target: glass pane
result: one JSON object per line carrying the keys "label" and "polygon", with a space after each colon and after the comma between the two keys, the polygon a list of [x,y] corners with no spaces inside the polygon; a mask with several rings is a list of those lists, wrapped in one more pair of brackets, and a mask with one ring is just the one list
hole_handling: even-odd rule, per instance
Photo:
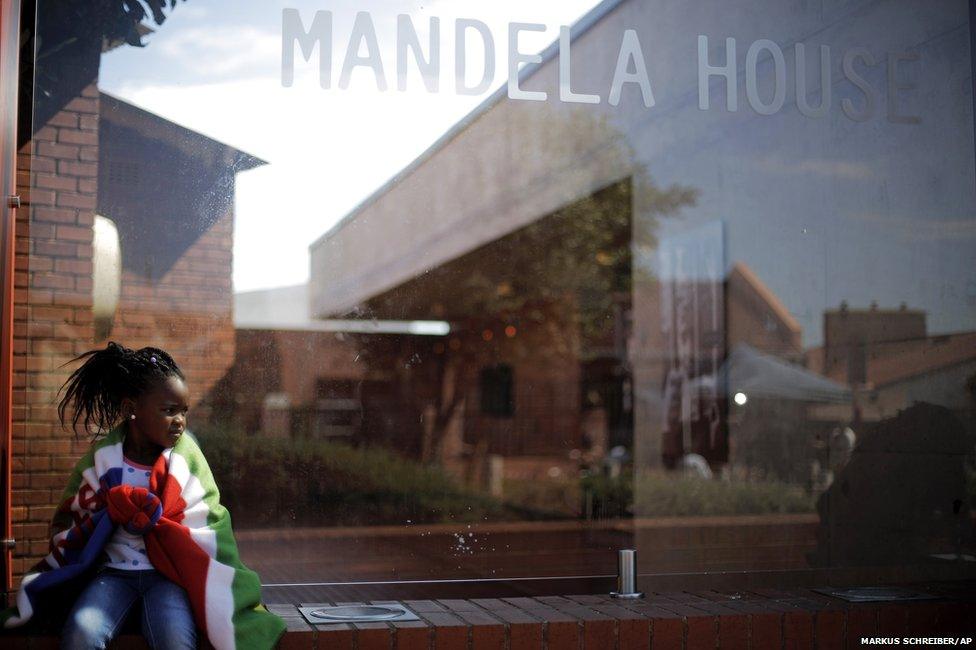
{"label": "glass pane", "polygon": [[30,543],[18,558],[20,571],[46,553],[45,530],[67,472],[88,444],[57,424],[56,395],[76,355],[111,342],[166,349],[182,367],[191,393],[189,427],[205,452],[234,520],[243,557],[268,584],[614,575],[618,548],[636,548],[642,574],[790,571],[789,581],[855,574],[869,581],[971,575],[976,323],[973,95],[969,16],[964,2],[698,2],[693,7],[649,0],[550,2],[233,3],[189,1],[137,21],[108,9],[39,2],[29,228],[24,234],[18,340],[21,506],[14,514]]}

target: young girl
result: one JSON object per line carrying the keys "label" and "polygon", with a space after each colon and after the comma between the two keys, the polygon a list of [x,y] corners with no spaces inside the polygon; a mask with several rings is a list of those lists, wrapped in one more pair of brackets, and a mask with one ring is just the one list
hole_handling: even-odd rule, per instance
{"label": "young girl", "polygon": [[5,627],[24,624],[36,609],[67,585],[87,580],[64,625],[61,648],[104,648],[132,609],[139,612],[143,634],[152,648],[196,648],[198,628],[215,648],[271,648],[285,628],[283,622],[260,605],[260,584],[257,576],[240,562],[227,511],[219,504],[219,495],[203,453],[185,429],[189,396],[183,373],[167,353],[154,347],[131,350],[110,342],[105,349],[90,351],[74,360],[85,362],[67,379],[58,411],[63,425],[70,407],[73,430],[109,432],[93,442],[91,450],[76,464],[54,520],[50,554],[23,579],[15,611],[8,611]]}

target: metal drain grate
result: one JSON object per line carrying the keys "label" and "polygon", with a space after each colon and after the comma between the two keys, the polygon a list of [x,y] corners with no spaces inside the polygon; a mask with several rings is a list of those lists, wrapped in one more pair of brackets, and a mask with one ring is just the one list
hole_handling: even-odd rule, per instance
{"label": "metal drain grate", "polygon": [[301,613],[308,623],[317,625],[328,624],[419,620],[418,616],[402,605],[396,604],[372,605],[350,605],[336,606],[325,604],[312,604],[298,607]]}

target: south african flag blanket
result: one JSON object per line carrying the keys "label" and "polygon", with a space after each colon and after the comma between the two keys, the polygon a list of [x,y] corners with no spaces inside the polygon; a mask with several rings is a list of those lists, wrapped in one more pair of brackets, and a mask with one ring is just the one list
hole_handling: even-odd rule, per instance
{"label": "south african flag blanket", "polygon": [[164,450],[152,467],[149,490],[122,485],[123,457],[123,432],[120,426],[98,441],[77,464],[69,480],[53,523],[55,531],[42,571],[28,573],[22,580],[15,607],[0,613],[0,619],[7,628],[26,623],[49,594],[98,566],[104,560],[103,549],[119,524],[133,534],[144,534],[147,554],[154,568],[187,591],[198,627],[217,650],[272,648],[285,628],[283,621],[260,605],[260,578],[241,563],[227,510],[220,504],[218,490],[204,455],[191,435],[182,435],[173,447]]}

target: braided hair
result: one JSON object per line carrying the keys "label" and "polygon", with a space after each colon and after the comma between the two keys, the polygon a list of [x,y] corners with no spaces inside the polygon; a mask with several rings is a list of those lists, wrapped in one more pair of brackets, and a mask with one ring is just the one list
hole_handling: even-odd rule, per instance
{"label": "braided hair", "polygon": [[71,429],[78,435],[80,421],[86,433],[92,433],[92,424],[96,428],[95,435],[113,427],[121,420],[122,401],[127,398],[135,399],[160,382],[172,376],[185,380],[185,376],[170,355],[161,349],[150,347],[133,350],[110,341],[106,348],[87,352],[78,356],[69,363],[85,360],[69,377],[60,389],[64,394],[58,405],[58,413],[62,426],[65,426],[66,412],[72,407]]}

